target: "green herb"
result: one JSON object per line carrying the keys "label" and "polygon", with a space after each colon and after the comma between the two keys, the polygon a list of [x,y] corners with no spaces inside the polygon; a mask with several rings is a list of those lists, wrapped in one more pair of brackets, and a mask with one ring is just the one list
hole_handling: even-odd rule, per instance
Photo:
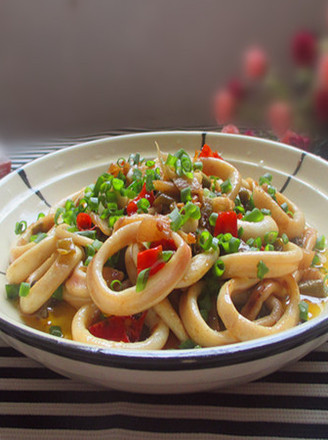
{"label": "green herb", "polygon": [[26,231],[27,227],[27,222],[23,220],[21,221],[16,223],[15,228],[15,234],[18,235],[19,235]]}
{"label": "green herb", "polygon": [[244,232],[244,228],[243,227],[239,227],[238,230],[238,238],[241,238]]}
{"label": "green herb", "polygon": [[264,215],[263,214],[258,208],[255,208],[251,211],[246,213],[243,219],[244,221],[253,222],[259,222],[263,220],[264,219]]}
{"label": "green herb", "polygon": [[142,270],[138,275],[136,283],[136,292],[139,292],[145,289],[149,277],[150,269],[151,268],[147,268],[147,269]]}
{"label": "green herb", "polygon": [[272,244],[267,244],[264,249],[266,251],[274,251],[275,248],[274,247]]}
{"label": "green herb", "polygon": [[20,285],[19,292],[19,296],[21,297],[25,297],[29,294],[30,288],[30,284],[26,282],[22,282]]}
{"label": "green herb", "polygon": [[180,349],[192,349],[201,348],[200,346],[190,339],[186,339],[188,340],[182,342],[178,347]]}
{"label": "green herb", "polygon": [[54,336],[62,338],[63,336],[63,334],[60,326],[50,326],[49,331],[50,334]]}
{"label": "green herb", "polygon": [[120,280],[116,279],[114,280],[110,283],[110,289],[115,290],[116,290],[115,287],[116,285],[119,290],[120,290],[122,286],[122,284]]}
{"label": "green herb", "polygon": [[31,234],[30,241],[31,242],[33,242],[38,243],[42,241],[43,239],[47,237],[47,234],[43,232],[39,232],[38,234],[32,235]]}
{"label": "green herb", "polygon": [[266,183],[269,184],[271,183],[272,179],[272,175],[269,173],[268,173],[264,174],[264,175],[260,177],[259,182],[259,183],[261,186]]}
{"label": "green herb", "polygon": [[262,207],[261,211],[263,215],[267,216],[271,216],[271,211],[269,209],[263,208]]}
{"label": "green herb", "polygon": [[298,306],[299,306],[299,316],[301,321],[303,322],[308,321],[309,317],[308,314],[309,310],[309,306],[307,302],[303,301],[301,301]]}
{"label": "green herb", "polygon": [[257,265],[257,277],[262,280],[264,277],[269,271],[269,269],[261,259]]}
{"label": "green herb", "polygon": [[21,284],[6,284],[5,286],[7,297],[7,299],[12,300],[17,299],[19,295],[20,285]]}
{"label": "green herb", "polygon": [[215,276],[220,277],[222,276],[225,270],[225,266],[223,261],[220,259],[218,259],[213,266],[213,272]]}
{"label": "green herb", "polygon": [[209,222],[211,226],[215,227],[218,216],[218,213],[215,212],[211,213],[211,214],[209,218]]}
{"label": "green herb", "polygon": [[325,249],[326,240],[324,235],[322,235],[318,237],[316,241],[315,249],[319,250],[321,251]]}
{"label": "green herb", "polygon": [[147,162],[146,160],[146,166],[149,167],[153,167],[155,164],[156,163],[152,160],[148,160]]}
{"label": "green herb", "polygon": [[317,266],[321,265],[321,261],[319,255],[317,254],[315,254],[312,261],[311,265],[313,266]]}
{"label": "green herb", "polygon": [[264,243],[267,244],[274,244],[277,239],[278,235],[278,232],[274,231],[270,231],[272,232],[266,232],[264,236]]}
{"label": "green herb", "polygon": [[208,251],[211,247],[213,239],[213,238],[210,232],[206,230],[203,230],[199,237],[199,244],[201,248],[205,251]]}
{"label": "green herb", "polygon": [[197,162],[194,162],[193,167],[194,170],[200,170],[200,172],[203,168],[203,163],[199,161],[195,161]]}
{"label": "green herb", "polygon": [[117,160],[117,165],[121,167],[124,167],[125,163],[126,163],[124,158],[122,157]]}
{"label": "green herb", "polygon": [[283,233],[281,236],[281,238],[283,242],[284,245],[285,243],[285,245],[289,243],[289,238],[288,238],[287,234]]}
{"label": "green herb", "polygon": [[92,239],[95,239],[96,235],[96,230],[87,230],[83,231],[76,231],[77,236],[78,235]]}
{"label": "green herb", "polygon": [[141,198],[141,199],[137,201],[138,213],[139,211],[142,212],[147,213],[150,206],[150,202],[145,198]]}
{"label": "green herb", "polygon": [[63,285],[60,285],[55,291],[52,295],[52,298],[58,300],[58,301],[62,301],[63,299]]}
{"label": "green herb", "polygon": [[175,207],[173,211],[168,215],[171,220],[171,224],[170,226],[173,231],[178,231],[183,224],[183,219],[177,207]]}
{"label": "green herb", "polygon": [[94,256],[89,255],[91,256],[88,256],[84,262],[84,266],[88,266],[91,261],[93,257]]}
{"label": "green herb", "polygon": [[45,214],[41,212],[38,214],[37,220],[38,220],[45,217]]}
{"label": "green herb", "polygon": [[191,188],[189,187],[185,187],[187,188],[183,188],[180,193],[181,199],[181,201],[184,203],[188,203],[186,202],[191,201],[192,197],[191,192]]}
{"label": "green herb", "polygon": [[167,251],[162,251],[162,259],[165,263],[169,261],[173,254],[173,251],[165,250]]}
{"label": "green herb", "polygon": [[113,178],[112,183],[113,187],[115,191],[119,191],[124,187],[124,183],[123,180],[117,178]]}
{"label": "green herb", "polygon": [[232,187],[232,185],[230,180],[229,178],[226,180],[220,185],[222,193],[229,193],[231,191]]}

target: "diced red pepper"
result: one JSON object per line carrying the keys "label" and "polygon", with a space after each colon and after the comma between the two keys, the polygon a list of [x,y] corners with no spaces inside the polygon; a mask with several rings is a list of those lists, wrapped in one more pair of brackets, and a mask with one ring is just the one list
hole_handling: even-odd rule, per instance
{"label": "diced red pepper", "polygon": [[159,246],[152,248],[146,250],[138,253],[137,258],[137,269],[138,273],[145,269],[151,268],[150,269],[149,275],[153,275],[157,273],[161,269],[164,267],[165,263],[161,259],[162,251],[163,249],[161,244]]}
{"label": "diced red pepper", "polygon": [[154,202],[155,198],[153,191],[149,192],[147,192],[146,188],[146,184],[145,182],[138,196],[128,203],[127,208],[127,215],[129,216],[136,213],[138,210],[137,202],[141,199],[144,198],[148,200],[151,206],[152,206],[153,202]]}
{"label": "diced red pepper", "polygon": [[241,220],[243,218],[243,214],[242,213],[238,213],[237,215],[237,219]]}
{"label": "diced red pepper", "polygon": [[217,152],[213,151],[212,150],[209,146],[210,145],[204,144],[201,151],[199,155],[199,158],[206,157],[211,157],[218,158],[223,160],[223,159]]}
{"label": "diced red pepper", "polygon": [[104,339],[119,342],[135,342],[140,340],[140,337],[146,315],[146,311],[141,314],[128,316],[111,316],[90,326],[89,331],[92,335]]}
{"label": "diced red pepper", "polygon": [[224,234],[226,233],[230,233],[235,237],[239,236],[238,235],[237,220],[237,216],[236,212],[232,211],[228,211],[226,212],[219,212],[218,215],[215,226],[214,235],[216,236],[222,233]]}
{"label": "diced red pepper", "polygon": [[81,212],[81,213],[78,214],[76,219],[76,223],[79,230],[88,230],[92,228],[92,220],[89,214]]}

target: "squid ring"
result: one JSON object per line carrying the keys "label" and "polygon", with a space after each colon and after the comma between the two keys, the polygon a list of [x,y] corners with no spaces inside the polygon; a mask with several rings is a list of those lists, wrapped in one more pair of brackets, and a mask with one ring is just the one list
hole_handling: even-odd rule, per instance
{"label": "squid ring", "polygon": [[210,269],[215,263],[219,256],[219,249],[214,251],[210,251],[201,253],[192,257],[190,262],[181,281],[177,284],[176,288],[183,288],[188,287],[200,280]]}
{"label": "squid ring", "polygon": [[[259,208],[265,208],[270,210],[272,217],[278,225],[280,236],[285,232],[290,239],[303,235],[305,223],[305,218],[303,213],[297,206],[281,193],[277,192],[276,195],[277,202],[267,193],[261,187],[255,186],[253,193],[254,204]],[[294,214],[292,219],[281,207],[282,203],[287,203],[289,210]]]}
{"label": "squid ring", "polygon": [[165,344],[169,334],[169,330],[162,320],[157,317],[155,313],[151,310],[148,311],[145,322],[150,328],[152,333],[150,337],[143,341],[131,343],[111,341],[96,337],[89,332],[88,328],[99,311],[99,309],[93,304],[88,304],[81,307],[74,316],[72,323],[72,334],[73,340],[98,346],[104,348],[128,349],[149,350],[147,349],[156,350],[160,350]]}
{"label": "squid ring", "polygon": [[231,279],[223,285],[218,296],[217,303],[217,309],[220,316],[226,327],[232,335],[242,341],[244,341],[272,335],[297,325],[299,318],[299,311],[298,307],[300,296],[298,286],[293,277],[290,275],[281,279],[280,282],[285,285],[289,296],[289,301],[281,318],[271,327],[260,325],[256,322],[252,322],[239,313],[232,301],[232,297],[249,286],[249,279]]}
{"label": "squid ring", "polygon": [[86,274],[86,268],[81,261],[74,269],[70,277],[66,281],[64,286],[63,299],[74,307],[78,309],[84,305],[91,302],[91,298],[87,287]]}
{"label": "squid ring", "polygon": [[215,176],[219,177],[224,180],[227,180],[229,177],[232,187],[232,189],[226,194],[229,199],[234,200],[238,193],[242,182],[242,178],[238,170],[234,166],[227,162],[223,160],[217,158],[208,157],[199,159],[203,164],[203,171],[206,175],[211,176]]}
{"label": "squid ring", "polygon": [[[149,278],[146,287],[140,292],[136,292],[136,286],[131,287],[119,292],[114,291],[108,287],[102,275],[102,269],[107,260],[121,249],[136,241],[138,232],[142,222],[136,222],[126,225],[119,229],[108,238],[91,261],[87,270],[87,283],[91,298],[101,311],[107,314],[113,314],[118,316],[131,315],[141,312],[159,303],[172,291],[183,276],[186,269],[191,258],[191,252],[190,248],[178,234],[172,232],[172,237],[176,245],[177,250],[172,257],[159,272]],[[152,241],[157,232],[149,229],[148,240]]]}
{"label": "squid ring", "polygon": [[268,273],[264,275],[264,278],[277,278],[291,273],[295,271],[303,257],[303,252],[298,246],[290,242],[285,245],[284,251],[258,251],[244,252],[229,254],[219,257],[224,262],[225,270],[221,279],[237,278],[241,276],[241,274],[246,274],[250,278],[257,279],[257,265],[261,260],[269,269]]}
{"label": "squid ring", "polygon": [[238,225],[238,229],[242,227],[242,233],[241,238],[245,241],[251,238],[259,237],[263,240],[266,233],[269,232],[278,232],[279,230],[278,226],[274,219],[270,215],[265,215],[262,221],[258,222],[250,222],[241,220],[237,220]]}

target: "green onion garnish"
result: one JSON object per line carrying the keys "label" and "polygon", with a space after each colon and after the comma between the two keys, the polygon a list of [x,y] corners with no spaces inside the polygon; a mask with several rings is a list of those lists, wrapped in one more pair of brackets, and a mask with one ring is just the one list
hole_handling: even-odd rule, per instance
{"label": "green onion garnish", "polygon": [[76,231],[76,234],[82,236],[92,239],[95,239],[96,235],[96,231],[94,230],[86,230],[84,231]]}
{"label": "green onion garnish", "polygon": [[145,289],[149,277],[150,269],[151,268],[147,268],[147,269],[142,270],[138,275],[136,283],[136,292],[139,292]]}
{"label": "green onion garnish", "polygon": [[309,316],[308,318],[309,307],[308,303],[304,301],[301,301],[298,306],[299,306],[299,316],[301,321],[303,322],[308,321]]}
{"label": "green onion garnish", "polygon": [[113,187],[115,191],[119,191],[124,187],[124,183],[123,180],[117,178],[113,178],[112,183]]}
{"label": "green onion garnish", "polygon": [[122,157],[120,157],[117,161],[117,165],[121,167],[124,167],[125,163],[126,163],[124,158]]}
{"label": "green onion garnish", "polygon": [[195,161],[197,162],[194,162],[193,167],[194,170],[200,170],[200,172],[203,168],[203,163],[199,161]]}
{"label": "green onion garnish", "polygon": [[269,269],[261,259],[257,265],[257,277],[262,280],[264,277],[269,271]]}
{"label": "green onion garnish", "polygon": [[88,256],[84,262],[84,266],[88,266],[91,261],[93,257],[94,256]]}
{"label": "green onion garnish", "polygon": [[12,300],[13,300],[19,297],[20,284],[6,284],[5,286],[7,297],[7,299]]}
{"label": "green onion garnish", "polygon": [[50,334],[57,337],[63,337],[63,334],[60,326],[50,326],[49,331]]}
{"label": "green onion garnish", "polygon": [[162,259],[165,263],[169,261],[173,254],[173,251],[165,250],[166,251],[162,251]]}
{"label": "green onion garnish", "polygon": [[232,185],[230,180],[229,178],[226,180],[220,185],[222,193],[229,193],[231,191],[232,187]]}
{"label": "green onion garnish", "polygon": [[212,212],[209,218],[209,222],[211,226],[215,227],[218,216],[218,213],[214,212]]}
{"label": "green onion garnish", "polygon": [[267,173],[262,176],[261,176],[259,180],[259,184],[261,185],[266,184],[264,183],[270,184],[272,180],[272,175],[269,173]]}
{"label": "green onion garnish", "polygon": [[142,212],[147,213],[150,206],[150,202],[145,198],[141,198],[141,199],[137,201],[138,212],[140,210]]}
{"label": "green onion garnish", "polygon": [[267,244],[274,244],[277,239],[278,235],[278,232],[274,231],[269,231],[271,232],[266,232],[264,236],[264,243]]}
{"label": "green onion garnish", "polygon": [[155,164],[156,163],[152,160],[148,160],[147,162],[146,160],[146,166],[149,167],[153,167]]}
{"label": "green onion garnish", "polygon": [[244,221],[253,222],[259,222],[263,220],[264,216],[262,212],[257,208],[255,208],[251,211],[246,213],[243,219]]}
{"label": "green onion garnish", "polygon": [[38,243],[42,241],[43,239],[47,237],[47,233],[41,232],[40,233],[33,235],[31,235],[30,240],[30,242],[33,242]]}
{"label": "green onion garnish", "polygon": [[30,284],[25,282],[22,282],[20,285],[19,292],[19,296],[21,297],[25,297],[29,294],[30,288]]}
{"label": "green onion garnish", "polygon": [[215,263],[213,267],[213,272],[215,276],[220,277],[222,276],[225,270],[225,266],[223,261],[220,259],[218,259]]}
{"label": "green onion garnish", "polygon": [[285,245],[289,243],[289,239],[287,235],[288,234],[283,233],[281,236],[281,238],[283,242]]}
{"label": "green onion garnish", "polygon": [[191,188],[189,187],[185,187],[187,188],[183,188],[180,193],[181,199],[181,201],[184,203],[188,203],[186,202],[191,201],[192,197],[191,192]]}
{"label": "green onion garnish", "polygon": [[178,208],[177,207],[168,215],[171,220],[171,224],[170,226],[173,231],[178,231],[183,224],[183,219],[180,213]]}
{"label": "green onion garnish", "polygon": [[316,241],[315,249],[320,250],[321,250],[321,251],[325,249],[326,240],[324,235],[322,235],[318,237]]}
{"label": "green onion garnish", "polygon": [[41,212],[38,214],[37,220],[38,220],[45,217],[45,214]]}
{"label": "green onion garnish", "polygon": [[321,261],[319,255],[317,254],[315,254],[311,264],[313,266],[317,266],[321,265]]}
{"label": "green onion garnish", "polygon": [[[110,289],[115,290],[119,289],[120,290],[122,285],[121,281],[117,279],[113,280],[110,284]],[[115,286],[117,286],[117,289],[115,289]]]}
{"label": "green onion garnish", "polygon": [[199,237],[199,244],[201,248],[205,251],[208,251],[211,247],[213,238],[210,232],[206,230],[203,230]]}
{"label": "green onion garnish", "polygon": [[190,339],[186,339],[188,340],[182,342],[178,347],[180,349],[194,349],[201,348],[200,346]]}
{"label": "green onion garnish", "polygon": [[267,244],[264,249],[266,251],[274,251],[274,246],[271,244]]}
{"label": "green onion garnish", "polygon": [[27,222],[23,220],[21,221],[16,223],[15,228],[15,234],[18,235],[22,234],[27,228]]}
{"label": "green onion garnish", "polygon": [[62,301],[63,297],[63,285],[60,285],[55,291],[52,295],[52,298],[58,300],[58,301]]}

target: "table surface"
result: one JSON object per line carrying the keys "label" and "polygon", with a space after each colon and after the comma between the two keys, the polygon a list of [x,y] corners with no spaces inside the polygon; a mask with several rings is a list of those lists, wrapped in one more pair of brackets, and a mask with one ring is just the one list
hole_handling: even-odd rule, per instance
{"label": "table surface", "polygon": [[[154,395],[136,394],[102,389],[91,385],[62,377],[16,351],[0,340],[0,439],[107,439],[183,440],[242,439],[258,438],[263,439],[328,439],[328,342],[301,360],[265,378],[249,384],[223,390],[183,395]],[[44,143],[29,144],[25,149],[14,151],[11,156],[13,170],[43,155],[79,142],[132,131],[119,131]]]}

